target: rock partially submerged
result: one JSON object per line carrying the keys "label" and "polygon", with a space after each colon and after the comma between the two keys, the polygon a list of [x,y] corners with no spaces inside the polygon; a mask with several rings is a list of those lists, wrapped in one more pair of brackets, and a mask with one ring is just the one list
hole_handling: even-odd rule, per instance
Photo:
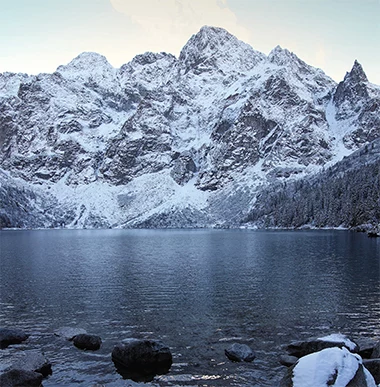
{"label": "rock partially submerged", "polygon": [[125,378],[131,379],[138,382],[145,381],[152,381],[155,375],[159,375],[166,374],[169,370],[172,364],[172,355],[169,348],[166,345],[159,341],[151,340],[127,339],[115,346],[112,352],[112,359],[119,373]]}
{"label": "rock partially submerged", "polygon": [[379,358],[380,358],[380,341],[378,341],[375,345],[372,352],[371,357],[372,359]]}
{"label": "rock partially submerged", "polygon": [[350,351],[354,353],[359,351],[358,345],[349,339],[345,335],[339,334],[333,334],[320,338],[312,339],[305,341],[294,342],[288,345],[286,349],[289,355],[298,357],[299,358],[310,354],[316,352],[320,351],[327,348],[337,347],[341,348],[345,347]]}
{"label": "rock partially submerged", "polygon": [[4,349],[11,345],[15,344],[19,344],[26,340],[30,336],[21,330],[4,328],[0,328],[0,349]]}
{"label": "rock partially submerged", "polygon": [[80,335],[76,335],[73,339],[73,343],[77,348],[87,350],[92,350],[94,351],[99,349],[101,345],[102,341],[100,337],[95,335],[83,334],[78,334]]}
{"label": "rock partially submerged", "polygon": [[252,362],[255,358],[256,356],[254,352],[248,345],[244,344],[233,343],[229,348],[225,349],[225,355],[232,361],[239,362],[243,361],[248,362]]}
{"label": "rock partially submerged", "polygon": [[280,364],[286,366],[286,367],[290,367],[297,363],[298,359],[297,357],[288,355],[281,355],[279,359]]}
{"label": "rock partially submerged", "polygon": [[0,375],[0,387],[40,387],[42,382],[43,377],[42,374],[36,372],[17,369],[11,369]]}
{"label": "rock partially submerged", "polygon": [[336,348],[329,348],[304,356],[297,362],[295,366],[291,367],[284,378],[280,383],[280,387],[326,387],[330,386],[343,387],[376,387],[375,380],[367,369],[363,366],[361,357],[357,354],[353,354],[346,348],[334,347]]}
{"label": "rock partially submerged", "polygon": [[52,374],[51,364],[45,357],[42,352],[34,350],[29,350],[20,353],[16,356],[10,368],[11,369],[15,369],[19,370],[30,371],[40,373],[43,377],[47,377],[47,376]]}
{"label": "rock partially submerged", "polygon": [[64,327],[57,329],[54,333],[55,335],[63,338],[70,341],[73,340],[74,337],[81,334],[86,334],[87,332],[85,329],[72,327]]}

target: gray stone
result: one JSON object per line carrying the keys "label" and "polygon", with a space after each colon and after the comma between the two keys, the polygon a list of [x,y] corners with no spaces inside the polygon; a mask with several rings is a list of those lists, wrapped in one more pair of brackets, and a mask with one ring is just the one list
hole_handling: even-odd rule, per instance
{"label": "gray stone", "polygon": [[73,343],[76,347],[80,349],[91,350],[97,350],[100,348],[102,341],[100,337],[95,335],[83,334],[79,334],[73,338]]}
{"label": "gray stone", "polygon": [[45,377],[52,374],[51,364],[40,351],[31,350],[27,351],[21,353],[17,355],[10,368],[10,369],[14,369],[28,371],[36,372],[41,374]]}
{"label": "gray stone", "polygon": [[252,362],[255,358],[256,356],[254,352],[248,345],[244,344],[233,343],[229,348],[225,349],[225,355],[232,361],[239,362],[243,361],[248,362]]}
{"label": "gray stone", "polygon": [[286,367],[290,367],[294,365],[298,360],[298,358],[294,356],[286,355],[281,355],[279,359],[280,364],[286,366]]}
{"label": "gray stone", "polygon": [[38,387],[42,386],[41,384],[43,377],[41,374],[36,372],[16,369],[12,369],[0,375],[0,383],[1,387]]}
{"label": "gray stone", "polygon": [[21,330],[4,328],[0,328],[0,349],[2,349],[6,348],[10,345],[15,344],[19,344],[26,340],[29,336]]}

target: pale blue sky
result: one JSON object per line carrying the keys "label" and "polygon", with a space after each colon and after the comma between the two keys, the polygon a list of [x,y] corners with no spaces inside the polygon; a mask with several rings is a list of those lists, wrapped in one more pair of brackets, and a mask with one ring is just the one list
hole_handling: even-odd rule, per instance
{"label": "pale blue sky", "polygon": [[193,33],[197,32],[202,25],[214,25],[223,27],[256,49],[268,54],[277,44],[292,51],[308,63],[321,68],[336,81],[340,81],[351,68],[355,59],[362,64],[371,82],[380,84],[380,0],[135,0],[0,0],[0,72],[7,71],[33,73],[52,72],[61,64],[65,64],[83,51],[94,51],[105,55],[113,66],[118,67],[132,59],[137,54],[147,51],[166,51],[178,56],[181,49]]}

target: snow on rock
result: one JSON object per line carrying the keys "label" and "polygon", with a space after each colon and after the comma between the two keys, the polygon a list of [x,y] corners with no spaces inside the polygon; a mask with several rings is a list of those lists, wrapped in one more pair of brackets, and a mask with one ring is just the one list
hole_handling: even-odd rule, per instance
{"label": "snow on rock", "polygon": [[326,387],[330,386],[337,387],[344,387],[348,386],[350,382],[355,386],[368,387],[376,387],[374,380],[370,373],[362,366],[362,361],[359,355],[350,353],[346,348],[329,348],[306,356],[300,359],[293,369],[293,375],[291,379],[291,383],[285,384],[283,382],[282,386],[305,387]]}
{"label": "snow on rock", "polygon": [[345,347],[349,349],[351,351],[356,351],[358,347],[357,344],[352,341],[345,335],[338,333],[334,333],[336,334],[330,334],[330,335],[319,338],[318,339],[318,340],[327,342],[340,343],[344,343]]}
{"label": "snow on rock", "polygon": [[[320,70],[305,63],[294,54],[278,46],[267,57],[221,28],[205,26],[188,40],[178,58],[168,53],[144,53],[117,69],[113,68],[104,56],[90,52],[82,53],[66,65],[59,66],[53,74],[26,75],[5,73],[0,75],[0,165],[11,177],[24,183],[26,192],[7,183],[0,192],[11,203],[4,206],[12,215],[3,214],[1,224],[12,225],[20,214],[18,203],[29,211],[17,224],[25,227],[66,225],[71,227],[170,226],[170,219],[178,226],[239,225],[249,214],[261,189],[277,182],[297,180],[313,174],[379,137],[380,117],[380,88],[369,83],[361,66],[356,61],[352,70],[339,85]],[[38,203],[50,203],[48,208],[38,205],[33,213],[33,192],[38,193]]]}

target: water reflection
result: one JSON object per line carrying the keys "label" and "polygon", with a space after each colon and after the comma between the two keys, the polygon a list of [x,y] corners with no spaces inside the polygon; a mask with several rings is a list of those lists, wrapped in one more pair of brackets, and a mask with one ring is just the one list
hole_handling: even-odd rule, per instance
{"label": "water reflection", "polygon": [[[170,385],[172,379],[196,386],[200,379],[204,385],[250,385],[271,386],[279,370],[276,356],[280,345],[298,337],[341,331],[356,337],[360,335],[380,336],[380,242],[363,235],[341,231],[257,232],[237,230],[158,231],[130,230],[66,230],[62,231],[1,231],[0,316],[3,325],[17,326],[35,332],[33,346],[43,346],[56,363],[53,376],[43,384],[76,386],[105,381],[111,386],[123,385],[110,362],[110,354],[114,344],[127,337],[147,337],[160,338],[172,348],[175,360],[171,374],[154,380],[161,385]],[[50,333],[62,326],[78,326],[101,336],[104,344],[97,356],[81,353],[63,343],[51,340]],[[224,356],[225,344],[234,340],[248,343],[257,350],[258,356],[253,365],[231,365]]]}

